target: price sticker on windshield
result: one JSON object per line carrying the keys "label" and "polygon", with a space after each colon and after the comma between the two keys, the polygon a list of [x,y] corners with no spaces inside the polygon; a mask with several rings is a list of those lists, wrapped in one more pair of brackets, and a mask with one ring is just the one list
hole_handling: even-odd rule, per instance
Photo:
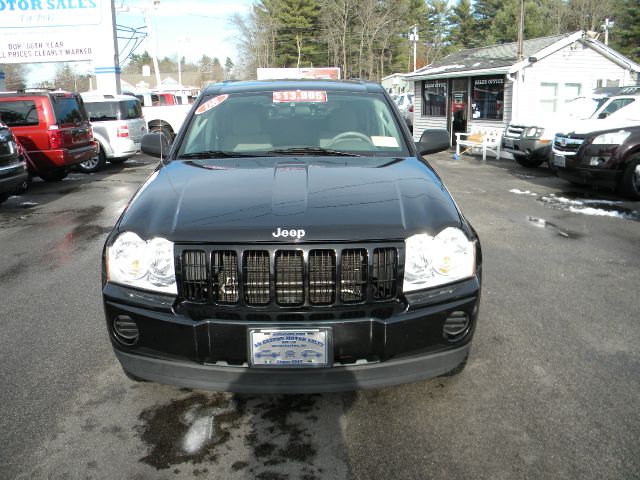
{"label": "price sticker on windshield", "polygon": [[327,95],[326,91],[295,90],[290,91],[273,91],[273,103],[292,102],[308,102],[327,103]]}
{"label": "price sticker on windshield", "polygon": [[194,115],[198,115],[206,112],[214,108],[223,102],[227,99],[229,95],[219,95],[207,101],[197,108]]}

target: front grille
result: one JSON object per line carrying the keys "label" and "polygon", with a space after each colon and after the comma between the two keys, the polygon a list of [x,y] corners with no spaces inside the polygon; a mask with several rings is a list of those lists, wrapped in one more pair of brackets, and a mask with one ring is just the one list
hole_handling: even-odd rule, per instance
{"label": "front grille", "polygon": [[554,139],[554,148],[559,151],[568,152],[576,152],[580,147],[584,141],[584,139],[579,139],[557,136]]}
{"label": "front grille", "polygon": [[266,306],[271,304],[290,307],[307,305],[312,306],[326,306],[336,304],[357,304],[392,300],[397,296],[399,253],[399,246],[381,247],[374,245],[361,248],[335,246],[307,249],[303,246],[295,248],[276,248],[260,250],[245,250],[229,247],[216,249],[204,248],[192,249],[187,247],[180,252],[181,265],[180,294],[188,302],[228,305]]}
{"label": "front grille", "polygon": [[513,137],[520,137],[526,128],[523,126],[509,125],[507,128],[506,136]]}

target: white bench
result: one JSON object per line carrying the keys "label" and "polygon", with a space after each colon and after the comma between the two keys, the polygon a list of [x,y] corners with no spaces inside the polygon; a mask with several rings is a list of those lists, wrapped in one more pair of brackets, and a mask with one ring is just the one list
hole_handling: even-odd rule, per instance
{"label": "white bench", "polygon": [[503,129],[499,128],[477,127],[472,127],[469,132],[455,134],[457,139],[456,146],[456,154],[460,156],[460,146],[467,147],[465,151],[481,150],[483,161],[486,161],[487,150],[495,154],[496,158],[500,158],[501,142],[503,133]]}

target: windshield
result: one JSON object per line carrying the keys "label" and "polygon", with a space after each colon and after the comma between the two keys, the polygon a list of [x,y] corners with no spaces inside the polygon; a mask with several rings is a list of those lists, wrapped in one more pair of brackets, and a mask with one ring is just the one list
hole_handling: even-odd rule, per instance
{"label": "windshield", "polygon": [[381,94],[302,90],[219,95],[215,97],[205,97],[192,118],[178,153],[178,157],[191,158],[200,153],[209,153],[213,156],[290,155],[321,155],[405,156],[410,154],[385,97]]}
{"label": "windshield", "polygon": [[566,102],[559,113],[559,115],[564,115],[580,119],[586,119],[591,117],[607,99],[606,97],[577,97],[572,100]]}

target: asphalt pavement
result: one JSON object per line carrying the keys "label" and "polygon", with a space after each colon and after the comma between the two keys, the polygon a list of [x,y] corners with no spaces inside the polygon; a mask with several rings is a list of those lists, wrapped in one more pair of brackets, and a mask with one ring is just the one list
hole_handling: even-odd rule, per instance
{"label": "asphalt pavement", "polygon": [[263,396],[205,392],[127,380],[112,352],[103,318],[100,287],[100,257],[104,239],[127,202],[156,166],[156,160],[142,156],[92,175],[72,174],[58,185],[35,181],[31,190],[0,205],[0,479],[256,479],[260,480],[379,479],[640,479],[640,202],[629,202],[609,192],[576,187],[551,175],[546,167],[529,171],[510,161],[464,156],[456,162],[448,152],[429,158],[482,240],[484,266],[481,312],[469,363],[460,375],[385,389],[326,395]]}

